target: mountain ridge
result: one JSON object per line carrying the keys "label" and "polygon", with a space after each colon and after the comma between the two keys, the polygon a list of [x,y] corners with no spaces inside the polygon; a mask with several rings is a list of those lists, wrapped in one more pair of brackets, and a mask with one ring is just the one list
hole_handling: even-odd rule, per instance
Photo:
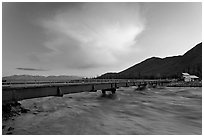
{"label": "mountain ridge", "polygon": [[84,77],[74,76],[61,75],[57,76],[46,76],[34,75],[36,76],[32,75],[14,75],[10,76],[6,76],[2,78],[3,80],[10,81],[59,81],[72,80],[81,79]]}
{"label": "mountain ridge", "polygon": [[120,72],[116,73],[107,73],[100,76],[97,78],[106,78],[110,79],[114,78],[125,79],[133,79],[131,78],[138,79],[145,79],[166,78],[178,78],[180,77],[182,72],[185,72],[196,75],[202,78],[202,42],[192,48],[182,55],[166,57],[165,58],[153,57],[147,58],[147,59],[128,68]]}

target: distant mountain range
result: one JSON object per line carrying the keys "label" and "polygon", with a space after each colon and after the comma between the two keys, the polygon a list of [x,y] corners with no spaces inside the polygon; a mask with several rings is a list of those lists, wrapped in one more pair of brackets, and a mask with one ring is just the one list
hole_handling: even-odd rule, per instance
{"label": "distant mountain range", "polygon": [[63,75],[59,76],[46,76],[48,77],[44,76],[40,76],[24,75],[14,75],[10,76],[7,76],[2,78],[3,80],[10,81],[67,81],[71,80],[82,79],[82,77],[74,76],[67,76]]}
{"label": "distant mountain range", "polygon": [[202,43],[199,43],[194,47],[183,55],[170,57],[162,58],[154,57],[146,59],[146,60],[118,73],[107,73],[100,76],[97,78],[107,79],[111,79],[115,78],[120,79],[147,79],[166,78],[178,78],[180,77],[182,72],[185,72],[198,76],[201,80],[202,76]]}

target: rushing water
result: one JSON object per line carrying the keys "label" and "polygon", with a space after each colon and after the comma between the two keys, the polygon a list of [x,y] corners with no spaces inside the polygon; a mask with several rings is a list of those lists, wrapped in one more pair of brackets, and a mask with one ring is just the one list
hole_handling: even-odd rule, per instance
{"label": "rushing water", "polygon": [[[112,134],[116,135],[123,134],[129,135],[132,134],[143,134],[147,135],[160,134],[164,135],[169,134],[202,134],[202,88],[148,88],[142,91],[136,91],[134,86],[127,88],[121,88],[116,91],[116,96],[101,97],[101,91],[93,92],[90,93],[86,92],[66,95],[63,97],[49,97],[25,100],[20,102],[24,107],[30,109],[29,113],[22,114],[12,119],[3,122],[4,129],[2,134],[59,134],[57,135],[66,134],[103,134],[101,135]],[[11,131],[8,131],[9,127]]]}

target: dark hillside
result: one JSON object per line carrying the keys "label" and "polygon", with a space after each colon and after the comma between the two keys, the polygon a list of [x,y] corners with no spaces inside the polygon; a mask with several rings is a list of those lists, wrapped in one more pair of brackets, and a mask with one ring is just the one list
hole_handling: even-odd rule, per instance
{"label": "dark hillside", "polygon": [[148,78],[146,79],[163,78],[176,78],[180,77],[181,73],[185,72],[196,75],[201,78],[202,78],[202,43],[199,43],[193,48],[181,56],[176,56],[163,58],[153,57],[139,63],[125,70],[118,73],[107,73],[99,77],[100,78],[121,78],[130,79],[132,78],[141,79]]}

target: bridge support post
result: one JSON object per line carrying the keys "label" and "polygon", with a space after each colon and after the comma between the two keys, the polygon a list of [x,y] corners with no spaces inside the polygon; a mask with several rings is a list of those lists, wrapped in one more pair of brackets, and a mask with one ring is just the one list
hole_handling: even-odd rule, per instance
{"label": "bridge support post", "polygon": [[106,95],[106,90],[102,89],[102,97],[105,97]]}
{"label": "bridge support post", "polygon": [[57,96],[62,97],[63,97],[63,94],[59,86],[57,89]]}
{"label": "bridge support post", "polygon": [[114,87],[111,91],[113,95],[114,93],[115,95],[116,90]]}
{"label": "bridge support post", "polygon": [[97,89],[96,91],[93,83],[92,88],[90,91],[91,92],[97,92]]}
{"label": "bridge support post", "polygon": [[115,83],[115,88],[119,88],[117,86],[117,83]]}

